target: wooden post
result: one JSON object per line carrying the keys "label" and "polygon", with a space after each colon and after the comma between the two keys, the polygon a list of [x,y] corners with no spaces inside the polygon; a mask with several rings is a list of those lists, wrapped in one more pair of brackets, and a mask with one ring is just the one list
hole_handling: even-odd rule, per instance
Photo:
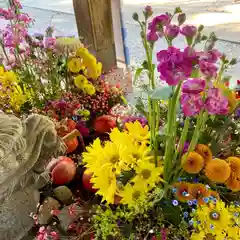
{"label": "wooden post", "polygon": [[117,66],[116,54],[114,40],[113,28],[112,21],[111,4],[111,0],[73,0],[73,3],[78,31],[80,37],[83,37],[83,43],[89,46],[89,50],[96,55],[97,59],[103,64],[103,70],[106,72]]}

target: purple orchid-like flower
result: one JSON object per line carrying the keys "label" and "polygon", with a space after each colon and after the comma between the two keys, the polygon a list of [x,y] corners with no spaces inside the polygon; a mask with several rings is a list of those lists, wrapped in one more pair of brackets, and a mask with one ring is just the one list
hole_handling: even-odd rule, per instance
{"label": "purple orchid-like flower", "polygon": [[194,78],[192,79],[188,79],[183,83],[182,90],[183,93],[191,93],[196,94],[201,92],[204,91],[204,90],[206,86],[206,81],[202,79]]}
{"label": "purple orchid-like flower", "polygon": [[203,108],[204,104],[202,97],[200,94],[193,94],[183,93],[180,99],[181,107],[182,105],[182,110],[185,116],[193,116],[198,115],[202,108]]}
{"label": "purple orchid-like flower", "polygon": [[134,123],[135,121],[139,121],[143,127],[147,125],[148,123],[147,119],[143,117],[139,117],[129,116],[130,117],[126,117],[123,121],[123,125],[125,126],[125,124],[129,122],[133,122]]}
{"label": "purple orchid-like flower", "polygon": [[186,37],[193,37],[195,36],[197,32],[197,28],[195,26],[191,25],[186,25],[182,27],[180,31],[180,33]]}

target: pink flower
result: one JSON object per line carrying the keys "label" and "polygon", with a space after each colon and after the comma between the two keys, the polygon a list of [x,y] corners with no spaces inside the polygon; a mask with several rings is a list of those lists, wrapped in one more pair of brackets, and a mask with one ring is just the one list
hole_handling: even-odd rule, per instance
{"label": "pink flower", "polygon": [[25,22],[23,23],[27,24],[32,22],[32,19],[27,15],[29,14],[22,13],[20,14],[18,14],[17,17],[18,21]]}
{"label": "pink flower", "polygon": [[157,60],[161,62],[168,61],[175,61],[180,59],[181,58],[182,58],[180,49],[173,47],[168,47],[168,49],[166,50],[162,50],[157,53]]}
{"label": "pink flower", "polygon": [[0,8],[0,16],[1,16],[6,20],[13,20],[15,17],[15,12],[11,9],[5,10],[2,8]]}
{"label": "pink flower", "polygon": [[186,25],[182,27],[180,33],[181,31],[181,34],[187,37],[193,37],[195,36],[197,32],[197,28],[195,26],[191,25]]}
{"label": "pink flower", "polygon": [[205,80],[196,78],[192,78],[194,79],[188,79],[183,83],[182,90],[183,93],[192,93],[194,94],[199,93],[203,91],[204,91],[205,87],[206,87],[206,83]]}
{"label": "pink flower", "polygon": [[223,96],[220,90],[221,89],[215,88],[210,88],[208,92],[208,96],[205,103],[205,107],[209,114],[213,114],[213,115],[217,114],[220,115],[224,115],[228,114],[228,102],[227,98]]}
{"label": "pink flower", "polygon": [[156,31],[162,30],[161,29],[162,27],[168,25],[170,23],[170,19],[171,20],[169,15],[167,14],[162,14],[162,15],[155,17],[149,25],[149,30],[157,32]]}
{"label": "pink flower", "polygon": [[201,72],[207,77],[212,78],[212,77],[216,77],[217,75],[217,71],[218,69],[216,65],[210,62],[208,62],[204,60],[201,60],[199,64]]}
{"label": "pink flower", "polygon": [[172,24],[168,25],[167,25],[165,29],[165,34],[168,38],[173,39],[177,37],[179,33],[180,30],[179,26]]}
{"label": "pink flower", "polygon": [[218,49],[213,49],[207,52],[200,52],[198,53],[200,57],[200,60],[204,60],[211,63],[216,63],[220,58],[221,56],[222,58],[222,53],[217,50]]}
{"label": "pink flower", "polygon": [[149,31],[151,32],[148,32],[147,36],[147,40],[150,42],[154,42],[158,40],[159,37],[157,33],[153,31]]}
{"label": "pink flower", "polygon": [[193,48],[188,46],[188,47],[185,48],[183,53],[184,57],[184,58],[188,59],[192,62],[196,64],[198,63],[198,58],[197,54]]}
{"label": "pink flower", "polygon": [[183,93],[180,99],[180,103],[181,103],[182,110],[185,116],[194,116],[196,115],[200,112],[204,105],[202,98],[203,97],[199,94],[191,94]]}
{"label": "pink flower", "polygon": [[53,50],[55,47],[56,42],[56,38],[50,37],[46,37],[44,40],[44,46],[45,48]]}

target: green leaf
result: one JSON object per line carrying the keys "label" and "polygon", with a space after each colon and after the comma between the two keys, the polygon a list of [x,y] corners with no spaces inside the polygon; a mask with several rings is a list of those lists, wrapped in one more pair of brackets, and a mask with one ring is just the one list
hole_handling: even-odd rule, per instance
{"label": "green leaf", "polygon": [[135,73],[133,84],[134,86],[136,83],[136,82],[138,79],[140,75],[144,69],[145,68],[138,68]]}
{"label": "green leaf", "polygon": [[151,94],[150,92],[150,95],[151,99],[160,100],[168,100],[171,95],[172,95],[172,91],[171,87],[167,86],[163,86],[163,87],[155,89]]}
{"label": "green leaf", "polygon": [[168,203],[166,204],[164,204],[162,208],[165,218],[176,227],[180,224],[182,219],[181,216],[181,210],[179,206],[174,206]]}

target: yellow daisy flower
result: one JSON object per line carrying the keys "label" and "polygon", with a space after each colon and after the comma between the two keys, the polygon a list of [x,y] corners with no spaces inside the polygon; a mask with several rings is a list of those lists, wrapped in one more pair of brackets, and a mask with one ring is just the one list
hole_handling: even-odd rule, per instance
{"label": "yellow daisy flower", "polygon": [[129,206],[133,206],[137,203],[135,202],[143,202],[147,197],[147,189],[140,183],[135,182],[133,185],[133,183],[129,183],[123,188],[125,189],[119,192],[119,196],[122,197],[121,202],[121,203],[126,204]]}
{"label": "yellow daisy flower", "polygon": [[68,66],[68,70],[72,72],[73,73],[78,73],[84,66],[80,59],[78,58],[73,58],[68,61],[68,65],[66,66]]}
{"label": "yellow daisy flower", "polygon": [[129,133],[129,134],[135,141],[140,142],[148,141],[150,137],[150,134],[148,125],[147,125],[144,127],[142,127],[141,123],[138,121],[133,122],[135,123],[129,122],[125,124],[125,125]]}
{"label": "yellow daisy flower", "polygon": [[88,80],[85,76],[81,75],[79,75],[74,79],[74,83],[77,88],[82,89],[88,84]]}
{"label": "yellow daisy flower", "polygon": [[89,52],[87,48],[81,47],[83,48],[79,48],[76,53],[76,57],[84,58],[85,57],[89,55]]}
{"label": "yellow daisy flower", "polygon": [[4,73],[4,67],[2,66],[0,66],[0,75],[3,75]]}
{"label": "yellow daisy flower", "polygon": [[142,160],[138,161],[137,166],[135,169],[137,174],[132,181],[133,182],[140,182],[143,184],[141,185],[146,185],[146,188],[151,189],[159,182],[163,180],[162,179],[160,176],[162,174],[163,170],[163,168],[159,167],[155,167],[155,165],[156,164],[145,161],[140,161]]}

